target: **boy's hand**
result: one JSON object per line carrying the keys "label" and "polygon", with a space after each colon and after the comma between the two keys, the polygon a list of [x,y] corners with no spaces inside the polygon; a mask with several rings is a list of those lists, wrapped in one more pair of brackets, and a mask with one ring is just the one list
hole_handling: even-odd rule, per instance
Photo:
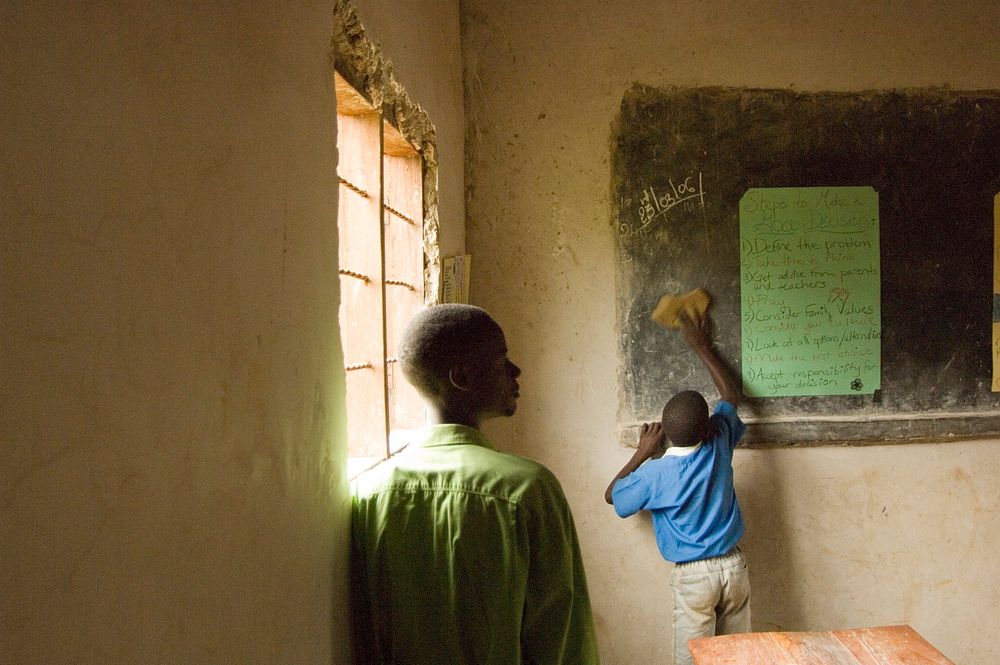
{"label": "boy's hand", "polygon": [[681,331],[685,340],[706,366],[716,387],[719,391],[721,398],[734,406],[738,406],[742,399],[742,395],[730,371],[722,362],[711,345],[710,322],[707,313],[703,315],[693,314],[682,311],[678,317],[681,323]]}
{"label": "boy's hand", "polygon": [[641,428],[637,449],[626,464],[612,480],[605,491],[604,497],[607,504],[613,504],[613,490],[616,482],[630,474],[640,467],[644,462],[652,457],[664,454],[666,438],[660,422],[644,423]]}
{"label": "boy's hand", "polygon": [[643,424],[640,431],[638,446],[639,452],[647,458],[664,452],[666,439],[661,423],[657,422]]}
{"label": "boy's hand", "polygon": [[704,348],[710,346],[710,324],[707,313],[704,315],[695,314],[693,318],[687,312],[683,311],[678,314],[681,324],[681,329],[684,339],[692,349]]}

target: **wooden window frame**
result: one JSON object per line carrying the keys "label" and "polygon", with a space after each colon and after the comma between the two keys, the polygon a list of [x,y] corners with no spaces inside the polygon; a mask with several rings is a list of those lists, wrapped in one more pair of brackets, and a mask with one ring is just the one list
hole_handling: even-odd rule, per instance
{"label": "wooden window frame", "polygon": [[421,154],[380,111],[336,73],[340,197],[338,211],[341,299],[339,318],[345,360],[348,428],[348,472],[351,477],[391,456],[405,444],[399,434],[424,423],[424,406],[414,388],[404,381],[395,352],[405,326],[424,304],[424,162]]}

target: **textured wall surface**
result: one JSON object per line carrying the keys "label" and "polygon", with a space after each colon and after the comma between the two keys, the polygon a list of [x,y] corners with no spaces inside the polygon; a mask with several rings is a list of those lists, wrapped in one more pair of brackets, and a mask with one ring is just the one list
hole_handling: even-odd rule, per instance
{"label": "textured wall surface", "polygon": [[347,663],[345,620],[347,501],[343,444],[343,374],[338,331],[335,112],[329,45],[333,2],[212,4],[12,3],[3,4],[0,115],[0,219],[0,392],[0,661],[7,663]]}
{"label": "textured wall surface", "polygon": [[440,227],[438,238],[441,258],[454,255],[464,251],[465,206],[464,199],[464,122],[459,10],[458,0],[355,0],[354,3],[369,40],[375,43],[392,65],[397,80],[407,91],[409,98],[425,110],[434,126],[437,142],[439,210]]}
{"label": "textured wall surface", "polygon": [[[467,245],[474,257],[473,299],[493,312],[507,332],[513,360],[523,367],[520,411],[513,419],[487,425],[502,446],[546,462],[560,477],[573,506],[583,545],[605,663],[666,662],[671,649],[669,569],[656,550],[647,518],[618,519],[602,500],[603,489],[630,453],[616,444],[617,374],[609,156],[610,127],[624,92],[635,81],[651,85],[713,85],[849,91],[867,89],[950,85],[957,89],[1000,88],[995,50],[1000,8],[991,2],[877,4],[855,1],[823,4],[788,1],[742,3],[573,1],[496,2],[462,1],[467,133]],[[996,441],[902,446],[739,451],[736,456],[737,483],[749,528],[744,542],[751,564],[755,629],[799,630],[907,622],[957,663],[991,665],[999,659],[992,635],[999,633],[1000,585],[994,580],[1000,447]]]}

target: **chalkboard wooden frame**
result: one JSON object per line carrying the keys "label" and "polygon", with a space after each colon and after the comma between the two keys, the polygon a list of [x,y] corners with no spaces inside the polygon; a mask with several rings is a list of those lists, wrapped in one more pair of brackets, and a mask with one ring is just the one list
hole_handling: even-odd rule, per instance
{"label": "chalkboard wooden frame", "polygon": [[717,396],[708,374],[679,338],[648,319],[661,294],[703,287],[712,295],[717,348],[738,375],[740,358],[739,199],[747,189],[767,187],[871,186],[879,193],[882,284],[882,389],[873,395],[753,398],[740,411],[750,426],[747,438],[752,445],[864,444],[994,437],[1000,433],[1000,395],[991,392],[992,353],[993,197],[1000,189],[1000,91],[928,90],[804,93],[787,90],[711,88],[655,88],[636,84],[624,95],[611,140],[612,223],[617,251],[616,304],[620,367],[619,429],[623,443],[634,443],[637,423],[658,419],[663,402],[679,389],[700,389],[710,401]]}

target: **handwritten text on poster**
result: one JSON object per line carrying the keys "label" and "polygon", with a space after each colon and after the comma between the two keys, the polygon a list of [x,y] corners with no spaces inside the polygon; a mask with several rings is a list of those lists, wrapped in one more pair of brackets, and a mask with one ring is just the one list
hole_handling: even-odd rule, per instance
{"label": "handwritten text on poster", "polygon": [[751,396],[784,396],[870,394],[880,387],[881,330],[878,195],[871,187],[750,188],[740,200],[742,372],[744,393]]}

